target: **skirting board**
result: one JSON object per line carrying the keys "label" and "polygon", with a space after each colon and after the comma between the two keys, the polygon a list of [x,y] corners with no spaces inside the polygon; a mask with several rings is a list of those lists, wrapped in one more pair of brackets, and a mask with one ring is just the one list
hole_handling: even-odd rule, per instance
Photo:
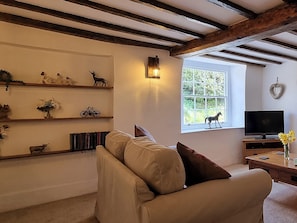
{"label": "skirting board", "polygon": [[0,195],[0,213],[18,209],[31,206],[63,199],[82,195],[95,192],[97,191],[97,179],[92,180],[79,182],[76,182],[69,184],[58,185],[50,187],[39,188],[38,190],[26,191],[20,191],[13,193],[2,195]]}

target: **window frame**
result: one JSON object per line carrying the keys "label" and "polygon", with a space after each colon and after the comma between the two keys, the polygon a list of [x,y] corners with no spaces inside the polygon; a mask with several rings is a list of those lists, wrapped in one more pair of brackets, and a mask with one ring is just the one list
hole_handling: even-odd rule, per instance
{"label": "window frame", "polygon": [[[191,124],[189,125],[184,123],[184,100],[185,96],[183,93],[183,74],[184,68],[196,69],[207,70],[215,72],[224,72],[225,74],[225,93],[223,97],[226,98],[225,111],[225,113],[224,122],[220,122],[221,126],[224,127],[230,127],[231,125],[230,118],[232,109],[230,108],[232,103],[230,95],[231,95],[230,80],[230,69],[231,69],[230,65],[219,64],[202,62],[198,61],[190,60],[184,60],[181,77],[181,128],[182,132],[209,129],[209,126],[207,122],[205,123]],[[215,126],[213,122],[212,124],[212,128],[216,127]],[[215,98],[220,98],[220,96],[215,96]],[[217,127],[219,127],[218,124]]]}

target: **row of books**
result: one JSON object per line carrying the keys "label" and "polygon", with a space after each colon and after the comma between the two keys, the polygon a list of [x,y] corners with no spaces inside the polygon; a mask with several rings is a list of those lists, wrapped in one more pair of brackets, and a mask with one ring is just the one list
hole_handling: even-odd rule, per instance
{"label": "row of books", "polygon": [[73,151],[89,150],[93,150],[97,148],[96,147],[97,145],[101,145],[105,146],[105,139],[106,135],[110,132],[107,131],[103,131],[105,132],[91,132],[75,133],[71,133],[70,136],[70,150]]}

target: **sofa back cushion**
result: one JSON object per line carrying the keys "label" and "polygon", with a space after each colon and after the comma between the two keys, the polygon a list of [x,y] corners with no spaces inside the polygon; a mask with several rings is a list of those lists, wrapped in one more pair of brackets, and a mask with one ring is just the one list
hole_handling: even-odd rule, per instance
{"label": "sofa back cushion", "polygon": [[206,181],[210,180],[221,179],[225,179],[231,177],[231,175],[224,169],[218,165],[201,154],[198,153],[194,150],[183,144],[179,142],[177,144],[177,150],[181,157],[182,158],[186,173],[186,185],[189,186]]}
{"label": "sofa back cushion", "polygon": [[126,147],[124,154],[124,161],[127,166],[135,173],[139,176],[156,192],[160,194],[165,194],[174,192],[183,189],[185,182],[185,172],[183,164],[181,159],[177,151],[173,150],[161,145],[157,144],[146,138],[141,138],[130,139]]}
{"label": "sofa back cushion", "polygon": [[113,130],[108,134],[106,135],[105,146],[107,150],[119,160],[122,162],[124,161],[124,152],[127,142],[134,137],[127,133],[125,133],[119,130]]}

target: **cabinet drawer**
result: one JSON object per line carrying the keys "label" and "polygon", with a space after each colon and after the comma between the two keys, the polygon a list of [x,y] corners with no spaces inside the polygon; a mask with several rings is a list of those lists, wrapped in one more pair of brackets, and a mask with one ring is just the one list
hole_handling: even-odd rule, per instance
{"label": "cabinet drawer", "polygon": [[279,181],[280,181],[294,185],[296,185],[297,187],[297,172],[296,174],[290,173],[279,171]]}

